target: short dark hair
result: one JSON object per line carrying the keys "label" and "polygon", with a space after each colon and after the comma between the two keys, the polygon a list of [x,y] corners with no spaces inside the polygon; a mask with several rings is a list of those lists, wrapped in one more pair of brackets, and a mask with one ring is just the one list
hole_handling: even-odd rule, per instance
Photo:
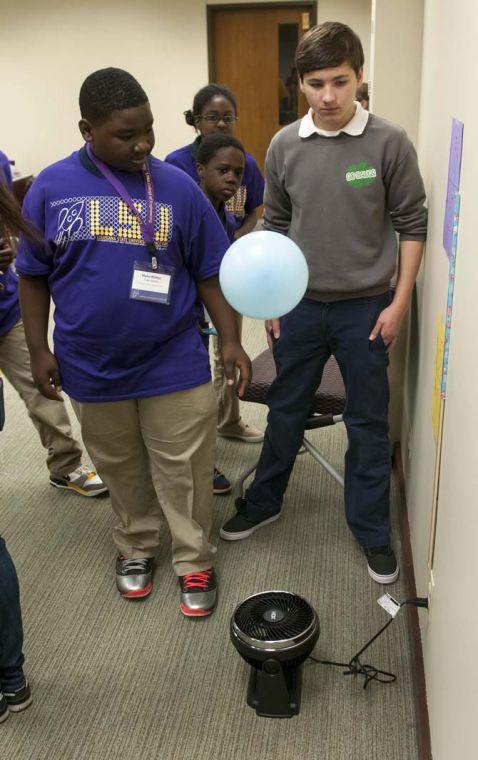
{"label": "short dark hair", "polygon": [[81,87],[79,97],[80,112],[82,117],[94,123],[107,120],[113,111],[133,108],[148,102],[148,97],[138,81],[128,72],[118,68],[108,67],[94,72],[85,79]]}
{"label": "short dark hair", "polygon": [[234,147],[243,153],[244,157],[246,157],[245,149],[240,141],[232,135],[226,134],[215,133],[203,137],[200,142],[196,157],[197,163],[205,165],[209,162],[220,149],[230,147]]}
{"label": "short dark hair", "polygon": [[231,102],[236,116],[238,114],[237,103],[234,95],[230,89],[223,85],[212,83],[201,88],[194,97],[192,108],[184,112],[186,123],[191,126],[196,126],[196,119],[201,116],[204,108],[215,96],[223,97]]}
{"label": "short dark hair", "polygon": [[305,74],[317,70],[336,67],[348,62],[357,74],[364,64],[364,54],[360,39],[354,31],[347,25],[337,22],[326,22],[317,26],[312,27],[300,40],[296,51],[295,60],[298,75],[302,79]]}

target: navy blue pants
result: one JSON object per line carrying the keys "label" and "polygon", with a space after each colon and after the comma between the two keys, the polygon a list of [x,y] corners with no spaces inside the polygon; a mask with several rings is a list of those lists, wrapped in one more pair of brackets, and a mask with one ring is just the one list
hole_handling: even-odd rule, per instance
{"label": "navy blue pants", "polygon": [[345,509],[348,525],[359,543],[365,548],[378,547],[390,542],[389,497],[391,465],[388,419],[389,389],[387,373],[388,355],[381,336],[369,342],[369,336],[379,314],[390,302],[390,294],[325,303],[305,299],[289,314],[281,319],[281,337],[274,341],[273,351],[278,376],[271,386],[268,397],[269,415],[264,444],[254,480],[246,492],[247,514],[254,519],[266,518],[280,511],[284,495],[297,453],[302,443],[305,425],[316,389],[320,384],[325,363],[331,354],[335,356],[343,376],[347,397],[344,419],[348,436],[348,447],[345,457]]}
{"label": "navy blue pants", "polygon": [[23,635],[18,580],[14,565],[6,547],[4,539],[0,537],[0,692],[8,692],[18,690],[24,686],[25,680],[22,668],[24,660],[22,651],[23,643]]}

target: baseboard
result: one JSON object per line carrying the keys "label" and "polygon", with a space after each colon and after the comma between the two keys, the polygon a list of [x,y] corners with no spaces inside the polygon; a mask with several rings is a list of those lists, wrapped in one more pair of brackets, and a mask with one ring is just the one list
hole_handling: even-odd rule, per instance
{"label": "baseboard", "polygon": [[[415,714],[420,760],[432,760],[431,740],[426,691],[426,684],[420,631],[417,608],[409,606],[407,618],[409,637],[411,644],[412,673],[415,701]],[[400,443],[396,443],[394,447],[394,470],[397,481],[399,493],[399,505],[403,560],[402,561],[402,570],[407,588],[407,598],[412,598],[417,596],[408,518],[403,463]]]}

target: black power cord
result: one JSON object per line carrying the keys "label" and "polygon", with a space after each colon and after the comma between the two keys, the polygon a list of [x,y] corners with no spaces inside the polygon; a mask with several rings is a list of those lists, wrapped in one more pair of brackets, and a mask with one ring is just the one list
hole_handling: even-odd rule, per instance
{"label": "black power cord", "polygon": [[[396,675],[387,671],[381,670],[372,665],[361,663],[359,658],[384,631],[388,628],[396,617],[391,617],[387,622],[352,658],[348,663],[344,663],[319,659],[311,655],[308,657],[312,662],[321,664],[347,668],[343,672],[344,675],[363,676],[364,680],[363,688],[365,689],[371,681],[375,680],[381,683],[392,683],[396,681]],[[408,599],[398,605],[400,609],[406,605],[428,608],[428,599],[424,597],[417,597]]]}

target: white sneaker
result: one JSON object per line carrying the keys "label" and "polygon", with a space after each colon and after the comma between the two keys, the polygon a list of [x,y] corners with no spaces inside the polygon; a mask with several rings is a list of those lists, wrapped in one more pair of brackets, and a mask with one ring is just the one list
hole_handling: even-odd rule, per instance
{"label": "white sneaker", "polygon": [[92,470],[89,466],[82,464],[66,476],[58,478],[50,475],[50,484],[57,488],[61,488],[76,492],[80,495],[87,497],[94,497],[105,494],[109,491],[106,486],[94,470]]}

